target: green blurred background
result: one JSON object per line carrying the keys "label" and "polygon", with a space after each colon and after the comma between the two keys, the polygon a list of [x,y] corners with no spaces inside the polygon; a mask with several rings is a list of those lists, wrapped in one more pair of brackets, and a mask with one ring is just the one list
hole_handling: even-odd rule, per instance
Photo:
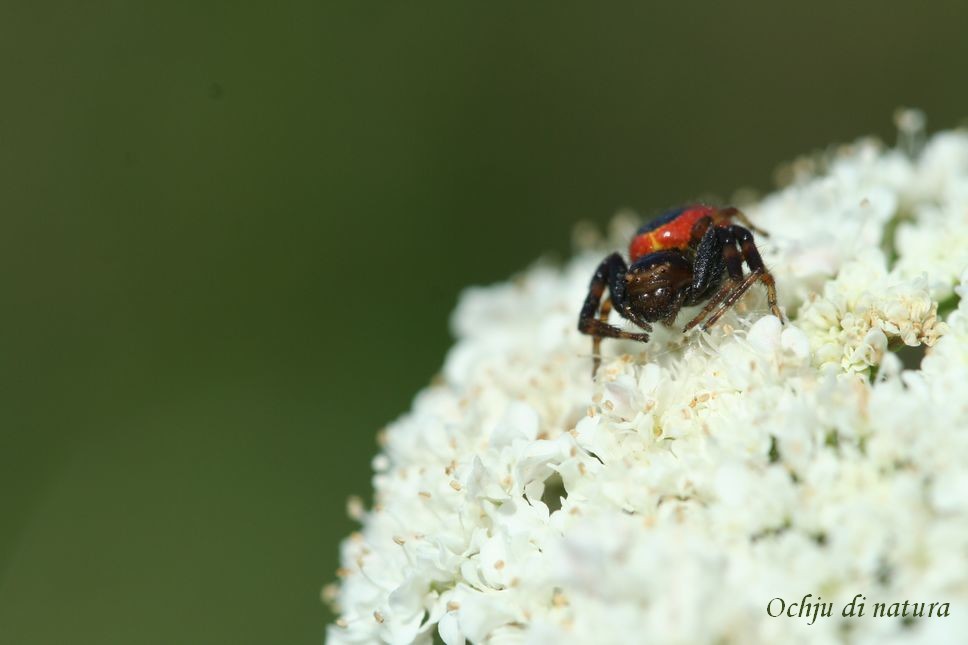
{"label": "green blurred background", "polygon": [[344,511],[348,494],[368,495],[375,431],[407,409],[413,395],[437,370],[450,343],[447,319],[462,286],[502,280],[543,254],[567,255],[573,223],[583,219],[604,223],[622,206],[647,212],[700,195],[730,195],[735,187],[769,188],[776,163],[823,145],[871,133],[893,141],[892,113],[899,104],[922,107],[933,129],[957,125],[968,113],[968,4],[951,2],[662,3],[502,5],[479,3],[4,2],[0,11],[0,282],[0,405],[0,643],[319,643],[327,616],[318,591],[335,576],[338,540],[354,527]]}

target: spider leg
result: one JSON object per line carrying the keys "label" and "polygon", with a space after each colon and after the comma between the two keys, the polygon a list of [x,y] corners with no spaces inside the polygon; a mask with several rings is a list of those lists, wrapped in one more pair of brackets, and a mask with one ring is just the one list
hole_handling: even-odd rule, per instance
{"label": "spider leg", "polygon": [[[601,365],[601,356],[600,349],[602,337],[597,335],[593,337],[593,376]],[[612,308],[611,298],[606,298],[602,303],[600,309],[598,319],[602,323],[607,324],[608,317],[611,312]]]}
{"label": "spider leg", "polygon": [[736,207],[729,207],[721,209],[720,213],[729,217],[737,219],[740,222],[750,231],[762,237],[769,237],[768,233],[762,229],[754,225],[745,213]]}
{"label": "spider leg", "polygon": [[768,304],[772,313],[783,323],[784,318],[778,306],[775,281],[771,273],[766,269],[750,231],[736,225],[730,227],[740,243],[744,258],[751,271],[759,274],[759,280],[765,285],[767,292]]}
{"label": "spider leg", "polygon": [[763,275],[761,271],[753,271],[741,282],[737,285],[731,281],[728,285],[732,290],[728,292],[728,295],[723,302],[721,307],[704,322],[702,327],[703,331],[707,330],[721,318],[755,282],[761,279]]}
{"label": "spider leg", "polygon": [[[625,285],[625,277],[629,267],[618,253],[612,253],[601,262],[591,280],[587,296],[579,316],[578,327],[580,332],[593,336],[593,351],[596,357],[595,364],[596,371],[600,360],[598,352],[602,338],[619,338],[646,342],[650,336],[646,333],[628,332],[607,323],[607,317],[613,305],[617,305],[620,314],[629,310],[626,298]],[[601,303],[606,287],[610,290],[610,298]]]}
{"label": "spider leg", "polygon": [[[730,248],[734,254],[737,241],[740,245],[743,258],[752,272],[744,279],[738,281],[730,268],[730,281],[732,289],[727,295],[723,296],[721,307],[706,320],[703,325],[703,330],[707,330],[721,318],[755,282],[759,281],[763,283],[767,290],[768,303],[772,313],[783,322],[784,318],[778,307],[775,284],[773,277],[766,268],[756,247],[751,232],[743,227],[733,225],[722,229],[724,240],[728,239],[729,243],[723,248],[724,258],[729,268],[731,262],[726,258]],[[699,323],[697,319],[689,324]]]}
{"label": "spider leg", "polygon": [[687,332],[697,325],[735,289],[743,281],[742,260],[733,233],[728,229],[714,226],[707,229],[697,249],[697,258],[694,281],[692,289],[695,294],[703,294],[717,277],[715,268],[718,264],[717,256],[721,258],[729,277],[719,290],[710,299],[701,312],[686,325],[682,332]]}
{"label": "spider leg", "polygon": [[690,243],[698,246],[702,241],[711,225],[713,224],[713,218],[709,216],[705,216],[696,221],[691,230],[690,235]]}
{"label": "spider leg", "polygon": [[713,295],[704,307],[683,329],[683,333],[688,332],[697,325],[715,308],[737,287],[737,283],[730,277],[723,285],[715,295]]}

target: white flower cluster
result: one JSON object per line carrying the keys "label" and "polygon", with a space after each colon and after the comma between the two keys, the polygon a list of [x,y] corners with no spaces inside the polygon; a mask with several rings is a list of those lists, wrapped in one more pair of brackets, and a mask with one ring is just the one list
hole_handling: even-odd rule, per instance
{"label": "white flower cluster", "polygon": [[815,360],[821,364],[838,363],[846,370],[861,371],[880,364],[891,337],[909,346],[934,345],[945,328],[937,319],[937,302],[932,299],[925,274],[912,278],[902,278],[889,272],[885,257],[879,250],[868,249],[861,252],[858,260],[845,264],[836,278],[824,285],[822,296],[809,298],[800,310],[796,323],[808,334]]}
{"label": "white flower cluster", "polygon": [[[968,631],[968,252],[968,133],[937,134],[915,155],[865,142],[838,151],[784,189],[744,209],[770,235],[757,240],[774,276],[788,323],[769,315],[759,286],[708,332],[657,328],[648,344],[606,339],[602,369],[591,378],[590,340],[576,330],[577,313],[602,250],[584,252],[561,269],[538,266],[508,284],[467,290],[453,318],[457,340],[438,382],[419,393],[411,411],[388,429],[375,462],[373,509],[353,508],[363,527],[343,542],[340,582],[326,593],[340,617],[326,632],[330,643],[716,643],[962,643]],[[921,614],[875,616],[875,604],[937,603]],[[866,606],[863,616],[842,617],[842,607],[860,593]],[[806,603],[832,603],[829,618],[801,606]]]}

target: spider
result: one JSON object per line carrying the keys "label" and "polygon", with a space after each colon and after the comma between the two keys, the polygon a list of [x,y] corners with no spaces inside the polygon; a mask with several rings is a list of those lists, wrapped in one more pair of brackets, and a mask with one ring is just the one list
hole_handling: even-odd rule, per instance
{"label": "spider", "polygon": [[[783,317],[778,307],[774,279],[763,263],[750,229],[766,234],[753,226],[738,208],[692,204],[668,211],[640,228],[629,245],[630,266],[617,251],[605,258],[594,273],[578,322],[578,330],[593,337],[593,375],[600,365],[600,346],[602,338],[620,338],[647,342],[654,321],[671,326],[682,307],[708,301],[702,310],[683,328],[684,333],[704,321],[703,330],[709,329],[758,280],[765,285],[770,311],[783,322]],[[626,331],[607,323],[612,307],[623,317],[645,331],[641,332]],[[742,265],[744,260],[751,272],[744,276]],[[610,296],[601,301],[606,287]],[[748,228],[734,224],[735,219],[745,224]]]}

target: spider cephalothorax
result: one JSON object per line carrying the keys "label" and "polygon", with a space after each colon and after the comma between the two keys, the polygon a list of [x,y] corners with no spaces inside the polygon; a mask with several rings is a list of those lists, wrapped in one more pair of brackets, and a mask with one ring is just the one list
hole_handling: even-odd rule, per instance
{"label": "spider cephalothorax", "polygon": [[[617,253],[612,253],[601,262],[592,278],[588,294],[580,313],[578,327],[581,332],[592,336],[595,370],[600,362],[600,341],[605,337],[647,341],[654,321],[671,326],[681,308],[709,300],[700,313],[685,326],[684,332],[704,321],[703,330],[712,325],[758,280],[766,286],[770,311],[782,320],[773,278],[764,265],[750,229],[756,230],[742,212],[733,207],[720,208],[706,205],[690,205],[669,211],[641,227],[629,245],[630,265]],[[646,332],[629,332],[608,323],[608,316],[613,308],[623,317]],[[744,275],[742,265],[744,260],[751,273]],[[745,224],[748,228],[732,223],[734,218]],[[607,286],[609,297],[601,301]]]}

